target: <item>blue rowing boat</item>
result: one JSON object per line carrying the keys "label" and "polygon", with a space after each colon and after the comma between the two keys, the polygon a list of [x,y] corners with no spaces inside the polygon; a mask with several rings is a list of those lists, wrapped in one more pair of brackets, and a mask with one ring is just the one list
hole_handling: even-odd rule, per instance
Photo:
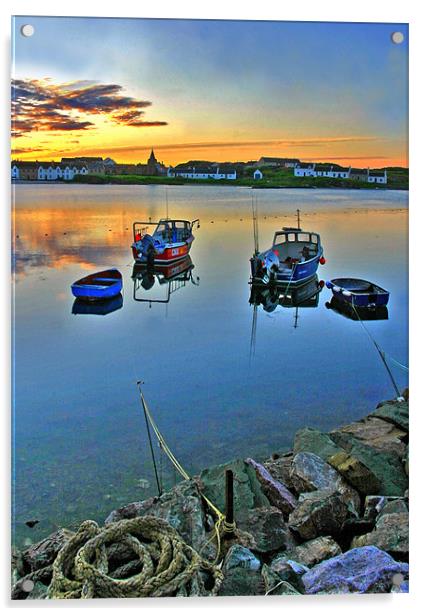
{"label": "blue rowing boat", "polygon": [[332,291],[334,297],[341,302],[346,302],[356,307],[367,308],[374,308],[386,306],[389,300],[389,292],[374,283],[362,279],[350,278],[337,278],[326,282],[326,286]]}
{"label": "blue rowing boat", "polygon": [[71,285],[71,289],[72,293],[76,298],[87,301],[96,301],[108,299],[119,295],[122,289],[122,274],[116,269],[111,269],[92,274],[77,281]]}

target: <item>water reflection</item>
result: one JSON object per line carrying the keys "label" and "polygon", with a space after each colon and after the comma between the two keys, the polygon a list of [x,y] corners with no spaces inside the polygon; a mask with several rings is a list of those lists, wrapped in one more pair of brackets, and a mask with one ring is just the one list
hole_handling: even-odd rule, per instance
{"label": "water reflection", "polygon": [[374,308],[362,307],[357,307],[356,310],[347,302],[343,301],[339,301],[336,297],[332,297],[330,301],[325,303],[325,307],[349,319],[356,321],[360,320],[365,321],[388,320],[389,315],[387,306],[379,306]]}
{"label": "water reflection", "polygon": [[99,315],[103,316],[119,310],[123,307],[123,297],[121,293],[112,298],[95,302],[89,302],[78,299],[75,300],[72,307],[72,314],[89,315]]}
{"label": "water reflection", "polygon": [[193,273],[194,265],[189,255],[180,261],[170,264],[150,266],[136,263],[133,268],[132,276],[133,284],[133,297],[135,301],[148,303],[150,307],[154,303],[168,303],[173,293],[185,287],[189,281],[195,286],[199,286],[199,277],[194,278]]}
{"label": "water reflection", "polygon": [[293,287],[288,286],[287,288],[272,286],[266,287],[256,286],[252,286],[249,303],[257,306],[262,305],[264,311],[270,313],[274,311],[279,306],[286,308],[310,308],[317,307],[319,302],[319,295],[324,285],[324,281],[315,276],[304,284]]}

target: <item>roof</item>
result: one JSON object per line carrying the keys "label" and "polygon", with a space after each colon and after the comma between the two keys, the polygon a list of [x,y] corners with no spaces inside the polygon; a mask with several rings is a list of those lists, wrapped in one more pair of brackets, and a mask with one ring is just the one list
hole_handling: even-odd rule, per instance
{"label": "roof", "polygon": [[40,164],[39,162],[35,161],[12,161],[11,165],[15,167],[15,165],[20,168],[38,168]]}
{"label": "roof", "polygon": [[300,160],[296,158],[282,158],[270,157],[266,157],[262,156],[259,160],[264,160],[262,161],[274,163],[276,162],[278,163],[283,162],[281,163],[290,162],[296,162],[294,163],[300,162]]}
{"label": "roof", "polygon": [[386,173],[385,171],[371,171],[370,169],[369,174],[369,176],[378,177],[384,177]]}
{"label": "roof", "polygon": [[315,165],[315,163],[304,163],[302,162],[298,164],[298,168],[307,169],[313,169]]}
{"label": "roof", "polygon": [[368,175],[368,171],[367,169],[353,168],[351,170],[351,174],[357,174]]}

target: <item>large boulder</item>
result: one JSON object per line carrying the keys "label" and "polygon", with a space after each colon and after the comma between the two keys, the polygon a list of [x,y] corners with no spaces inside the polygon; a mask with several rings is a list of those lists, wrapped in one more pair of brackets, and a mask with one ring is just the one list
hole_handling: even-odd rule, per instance
{"label": "large boulder", "polygon": [[340,452],[341,448],[331,439],[329,435],[312,428],[303,428],[297,432],[295,436],[293,449],[295,454],[301,452],[307,452],[314,453],[327,462],[328,458]]}
{"label": "large boulder", "polygon": [[343,554],[322,562],[303,575],[302,580],[307,594],[333,594],[356,593],[389,593],[393,585],[394,576],[400,573],[405,579],[408,575],[408,564],[395,561],[388,553],[373,546],[368,546],[353,549]]}
{"label": "large boulder", "polygon": [[147,515],[152,515],[164,519],[177,530],[186,543],[199,550],[206,544],[208,538],[205,528],[205,519],[204,508],[196,480],[189,480],[178,483],[173,489],[159,497],[150,498],[144,501],[134,502],[111,512],[105,520],[105,525],[121,520]]}
{"label": "large boulder", "polygon": [[380,492],[381,483],[375,474],[358,459],[347,452],[341,451],[328,459],[330,465],[350,484],[359,492],[364,495]]}
{"label": "large boulder", "polygon": [[263,465],[258,463],[249,457],[246,461],[246,463],[254,468],[258,480],[261,485],[262,489],[270,504],[276,507],[287,517],[295,507],[297,503],[297,500],[293,494],[289,491],[285,485],[274,479],[267,469]]}
{"label": "large boulder", "polygon": [[264,594],[264,584],[261,572],[261,563],[252,552],[244,547],[236,544],[231,547],[226,556],[223,565],[222,572],[225,576],[219,591],[219,595],[224,596],[239,596]]}
{"label": "large boulder", "polygon": [[404,497],[392,497],[377,495],[369,495],[365,497],[364,510],[364,518],[370,520],[374,521],[381,515],[385,513],[403,513],[408,512],[408,500]]}
{"label": "large boulder", "polygon": [[378,408],[370,415],[373,417],[377,417],[393,424],[406,432],[409,430],[409,406],[408,401],[392,401],[379,405]]}
{"label": "large boulder", "polygon": [[239,523],[245,519],[249,510],[259,507],[268,507],[270,504],[267,498],[262,491],[262,486],[256,476],[256,472],[252,465],[247,464],[242,460],[236,460],[229,463],[209,468],[202,471],[200,475],[200,486],[202,491],[205,495],[216,507],[223,512],[225,511],[225,474],[226,470],[232,470],[234,478],[234,516],[237,523]]}
{"label": "large boulder", "polygon": [[253,550],[260,553],[269,553],[293,548],[296,544],[295,540],[286,523],[280,510],[272,506],[250,509],[243,521],[239,524],[238,528],[249,533],[253,537],[254,543],[251,545]]}
{"label": "large boulder", "polygon": [[264,462],[265,467],[274,479],[278,481],[294,493],[295,491],[291,481],[290,474],[291,465],[294,453],[290,452],[285,454],[273,456]]}
{"label": "large boulder", "polygon": [[401,458],[405,455],[406,445],[404,441],[407,437],[407,432],[398,427],[393,424],[378,417],[369,416],[361,420],[345,426],[331,432],[331,434],[340,433],[351,435],[363,443],[380,450],[396,454]]}
{"label": "large boulder", "polygon": [[342,495],[338,493],[325,490],[319,490],[301,495],[300,499],[296,508],[289,517],[289,527],[294,532],[303,540],[313,539],[322,535],[330,535],[337,538],[340,534],[346,518],[351,517],[348,507]]}
{"label": "large boulder", "polygon": [[308,541],[283,554],[278,555],[271,563],[271,568],[277,572],[283,566],[285,561],[294,561],[307,567],[311,567],[323,561],[338,555],[342,552],[341,548],[331,536],[322,536]]}
{"label": "large boulder", "polygon": [[280,579],[289,583],[297,590],[301,592],[304,588],[301,578],[309,569],[306,565],[297,562],[289,558],[285,555],[278,555],[271,561],[270,568],[271,572],[278,576]]}
{"label": "large boulder", "polygon": [[71,538],[75,534],[71,531],[64,528],[60,528],[46,538],[28,547],[22,554],[23,563],[25,571],[33,572],[53,564],[59,551]]}
{"label": "large boulder", "polygon": [[[335,443],[364,465],[377,479],[379,484],[377,493],[382,495],[397,496],[402,496],[407,488],[408,484],[408,479],[404,471],[403,465],[397,454],[388,452],[381,451],[363,443],[349,434],[338,432],[330,435]],[[369,491],[370,494],[375,492]]]}
{"label": "large boulder", "polygon": [[280,576],[273,572],[269,566],[265,564],[262,568],[262,575],[264,582],[266,595],[299,595],[300,593],[291,583],[287,581],[280,578]]}
{"label": "large boulder", "polygon": [[389,553],[395,558],[399,560],[407,560],[409,549],[409,523],[408,512],[390,513],[386,514],[382,513],[377,520],[374,530],[364,535],[354,538],[350,547],[375,546]]}
{"label": "large boulder", "polygon": [[308,492],[318,490],[325,490],[336,491],[343,495],[345,500],[351,508],[354,513],[358,514],[360,510],[360,498],[356,490],[347,483],[333,467],[317,455],[309,452],[300,452],[294,456],[291,468],[291,480],[298,493]]}

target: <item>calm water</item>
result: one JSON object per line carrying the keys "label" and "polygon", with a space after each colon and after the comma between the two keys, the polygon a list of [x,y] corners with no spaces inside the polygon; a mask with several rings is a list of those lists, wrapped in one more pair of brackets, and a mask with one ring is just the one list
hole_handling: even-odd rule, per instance
{"label": "calm water", "polygon": [[[389,320],[366,323],[370,332],[390,355],[407,364],[407,192],[292,190],[255,191],[230,187],[168,187],[154,186],[91,186],[19,185],[15,187],[15,328],[14,463],[16,542],[32,541],[61,525],[72,526],[84,518],[103,520],[111,509],[156,493],[136,384],[143,378],[146,398],[170,446],[191,473],[238,456],[265,456],[289,446],[296,430],[306,425],[326,430],[361,417],[383,399],[394,395],[388,376],[361,325],[325,308],[331,292],[324,288],[316,308],[300,308],[295,329],[295,309],[280,306],[270,313],[258,306],[255,354],[249,359],[253,309],[249,304],[249,259],[253,249],[251,202],[253,194],[258,200],[261,250],[271,244],[274,229],[295,224],[295,208],[302,209],[302,228],[320,232],[327,262],[318,272],[321,279],[350,275],[373,280],[390,290]],[[168,303],[135,302],[131,250],[133,220],[164,217],[167,196],[170,216],[202,219],[191,253],[193,264],[192,279],[173,292]],[[72,314],[71,283],[86,272],[113,266],[120,268],[124,279],[123,307],[107,315]],[[136,298],[167,299],[167,285],[157,283],[148,292],[138,287]],[[162,473],[167,486],[176,480],[165,460]],[[406,385],[406,373],[394,369],[399,386]],[[36,517],[41,523],[29,530],[23,522]]]}

